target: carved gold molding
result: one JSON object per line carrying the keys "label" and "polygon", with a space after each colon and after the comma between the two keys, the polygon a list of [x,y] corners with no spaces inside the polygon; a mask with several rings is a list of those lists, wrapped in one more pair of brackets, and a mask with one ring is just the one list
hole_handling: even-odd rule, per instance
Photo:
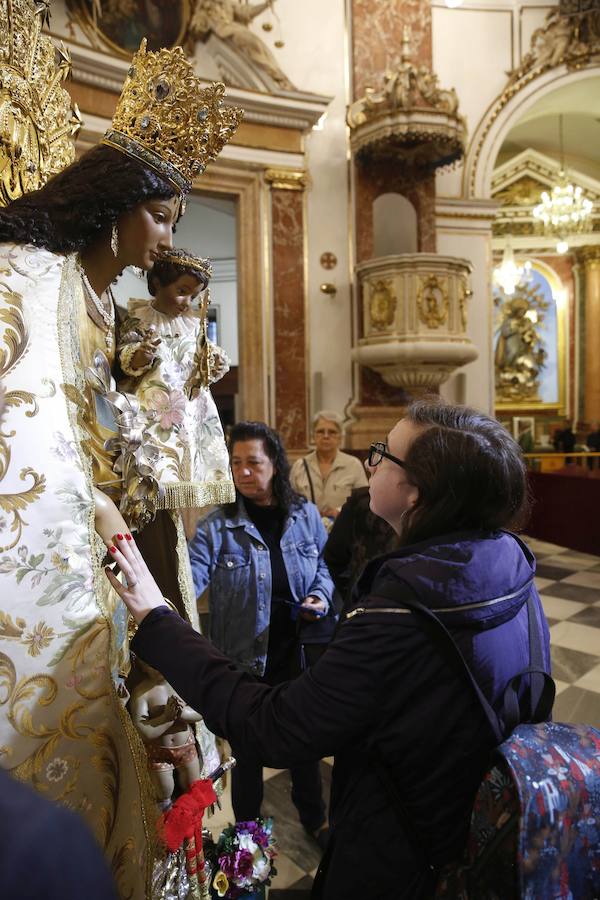
{"label": "carved gold molding", "polygon": [[369,314],[371,326],[376,330],[384,330],[390,327],[394,322],[397,299],[393,293],[392,288],[393,284],[391,280],[379,280],[370,284]]}
{"label": "carved gold molding", "polygon": [[[436,329],[445,323],[448,317],[449,301],[446,278],[442,282],[435,274],[420,280],[420,285],[417,294],[417,305],[420,320],[429,328]],[[466,316],[463,316],[463,308],[461,308],[461,317],[466,326]]]}
{"label": "carved gold molding", "polygon": [[267,169],[265,173],[265,180],[271,187],[271,189],[277,189],[297,191],[304,191],[308,186],[308,173],[302,170],[298,170],[279,168],[277,169]]}

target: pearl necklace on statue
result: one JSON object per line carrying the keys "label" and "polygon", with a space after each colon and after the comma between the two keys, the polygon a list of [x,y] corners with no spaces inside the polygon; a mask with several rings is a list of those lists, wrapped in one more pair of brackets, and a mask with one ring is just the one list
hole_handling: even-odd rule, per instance
{"label": "pearl necklace on statue", "polygon": [[105,305],[94,290],[82,266],[79,266],[82,282],[87,294],[103,323],[106,331],[105,339],[107,350],[111,350],[113,342],[113,336],[115,321],[114,298],[110,288],[107,289],[107,294],[109,299],[110,311],[106,309]]}

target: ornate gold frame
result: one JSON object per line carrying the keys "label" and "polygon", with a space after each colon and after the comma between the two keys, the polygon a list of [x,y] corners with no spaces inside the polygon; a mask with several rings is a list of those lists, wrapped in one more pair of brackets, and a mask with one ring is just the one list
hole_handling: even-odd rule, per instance
{"label": "ornate gold frame", "polygon": [[[94,21],[84,0],[66,0],[67,8],[70,14],[80,26],[94,46],[95,40],[100,42],[118,57],[130,60],[134,51],[127,50],[112,41],[102,30],[98,22]],[[183,7],[183,24],[181,30],[172,46],[182,45],[189,27],[191,12],[190,0],[181,0]]]}
{"label": "ornate gold frame", "polygon": [[[436,329],[447,323],[448,318],[449,308],[449,299],[447,287],[440,280],[436,275],[431,275],[419,278],[419,287],[417,293],[417,306],[419,318],[421,322],[431,329]],[[425,309],[426,296],[434,296],[436,307],[436,311]],[[441,308],[439,307],[437,299],[435,296],[435,291],[439,291],[441,295]]]}
{"label": "ornate gold frame", "polygon": [[558,380],[558,401],[553,403],[534,401],[517,403],[503,402],[495,402],[494,407],[496,411],[504,413],[511,412],[517,413],[527,411],[554,412],[559,416],[566,415],[568,361],[567,356],[567,343],[568,303],[559,304],[558,296],[567,294],[563,283],[556,271],[543,261],[531,258],[532,268],[536,270],[546,278],[551,288],[557,316],[557,358]]}

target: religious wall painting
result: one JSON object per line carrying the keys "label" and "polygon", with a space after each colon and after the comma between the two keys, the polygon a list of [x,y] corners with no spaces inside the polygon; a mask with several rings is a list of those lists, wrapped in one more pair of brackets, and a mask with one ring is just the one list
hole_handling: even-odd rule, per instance
{"label": "religious wall painting", "polygon": [[142,38],[146,38],[149,50],[153,51],[164,47],[169,48],[182,44],[188,28],[191,13],[190,0],[170,0],[166,3],[158,0],[97,0],[67,0],[68,10],[95,43],[99,42],[120,56],[128,58],[138,50]]}
{"label": "religious wall painting", "polygon": [[518,284],[513,295],[506,295],[499,286],[494,289],[495,322],[494,331],[495,392],[496,408],[500,410],[517,410],[552,409],[562,413],[564,409],[566,368],[565,347],[565,329],[566,325],[565,292],[556,273],[542,262],[532,261],[531,275],[527,283]]}

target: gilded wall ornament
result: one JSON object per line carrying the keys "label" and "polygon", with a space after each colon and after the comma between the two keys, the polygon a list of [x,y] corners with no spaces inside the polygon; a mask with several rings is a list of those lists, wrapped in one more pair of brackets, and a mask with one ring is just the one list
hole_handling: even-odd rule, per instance
{"label": "gilded wall ornament", "polygon": [[284,168],[274,169],[266,169],[264,177],[272,189],[299,191],[304,191],[308,184],[308,173],[303,170],[297,170]]}
{"label": "gilded wall ornament", "polygon": [[449,300],[447,286],[437,276],[433,275],[420,280],[417,296],[417,306],[420,320],[429,328],[436,329],[445,324],[448,318]]}
{"label": "gilded wall ornament", "polygon": [[379,280],[370,284],[369,313],[370,325],[375,330],[384,330],[389,328],[394,322],[397,300],[392,291],[392,280]]}
{"label": "gilded wall ornament", "polygon": [[332,251],[327,251],[322,253],[320,257],[320,263],[322,267],[327,270],[330,270],[336,267],[338,262],[337,257]]}
{"label": "gilded wall ornament", "polygon": [[498,308],[497,337],[495,352],[495,367],[496,401],[501,402],[510,402],[539,401],[540,373],[546,364],[547,352],[539,329],[549,305],[537,288],[520,285],[516,288],[514,296],[507,297],[502,294],[496,294],[495,303]]}

